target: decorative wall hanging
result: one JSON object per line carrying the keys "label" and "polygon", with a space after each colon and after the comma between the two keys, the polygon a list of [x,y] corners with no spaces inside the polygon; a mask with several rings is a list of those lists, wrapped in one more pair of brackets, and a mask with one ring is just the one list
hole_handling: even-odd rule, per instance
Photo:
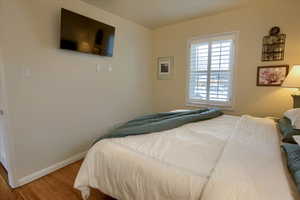
{"label": "decorative wall hanging", "polygon": [[258,67],[257,72],[257,86],[281,86],[287,75],[288,75],[289,67],[288,65],[280,65],[276,66],[264,66]]}
{"label": "decorative wall hanging", "polygon": [[279,61],[284,60],[285,43],[286,39],[286,35],[284,34],[280,34],[280,28],[278,27],[273,27],[270,31],[269,36],[265,36],[263,40],[263,44],[262,61]]}
{"label": "decorative wall hanging", "polygon": [[159,57],[158,60],[158,79],[161,80],[166,80],[171,78],[172,77],[173,69],[172,70],[174,61],[173,57]]}

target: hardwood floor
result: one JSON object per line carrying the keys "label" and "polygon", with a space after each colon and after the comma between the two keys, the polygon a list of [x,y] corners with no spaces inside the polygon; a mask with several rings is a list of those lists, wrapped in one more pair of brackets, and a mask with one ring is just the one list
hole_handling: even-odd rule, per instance
{"label": "hardwood floor", "polygon": [[[61,169],[33,182],[13,190],[5,183],[4,179],[0,175],[0,200],[82,200],[81,197],[80,192],[73,188],[73,184],[77,173],[80,167],[82,161],[80,161]],[[96,190],[92,190],[90,200],[112,200],[114,199],[109,197]]]}
{"label": "hardwood floor", "polygon": [[6,170],[0,161],[0,177],[1,175],[3,179],[8,183],[8,175]]}

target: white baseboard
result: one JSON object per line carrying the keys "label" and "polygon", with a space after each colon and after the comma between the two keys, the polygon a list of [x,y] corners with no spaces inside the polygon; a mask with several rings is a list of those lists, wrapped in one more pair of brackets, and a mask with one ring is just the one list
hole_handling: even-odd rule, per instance
{"label": "white baseboard", "polygon": [[39,171],[33,173],[18,180],[18,187],[29,183],[33,181],[49,174],[70,164],[71,164],[84,158],[87,152],[83,152],[78,154],[77,154],[65,160],[48,167]]}

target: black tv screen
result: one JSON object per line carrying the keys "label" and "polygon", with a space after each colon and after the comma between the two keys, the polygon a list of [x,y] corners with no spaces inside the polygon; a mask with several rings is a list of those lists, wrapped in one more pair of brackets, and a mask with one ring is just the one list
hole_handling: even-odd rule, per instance
{"label": "black tv screen", "polygon": [[114,27],[97,21],[81,15],[75,13],[65,9],[62,9],[61,14],[61,33],[60,48],[70,50],[99,55],[102,56],[106,56],[113,57],[114,40],[115,34],[115,29]]}

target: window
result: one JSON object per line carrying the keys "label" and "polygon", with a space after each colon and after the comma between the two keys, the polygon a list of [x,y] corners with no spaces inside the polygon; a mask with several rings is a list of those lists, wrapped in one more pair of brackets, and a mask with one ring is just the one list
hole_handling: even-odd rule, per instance
{"label": "window", "polygon": [[231,33],[229,34],[225,34],[203,38],[201,39],[197,38],[189,41],[189,49],[188,86],[188,104],[195,104],[210,105],[226,107],[232,107],[233,102],[232,98],[233,92],[233,71],[234,63],[235,41],[236,33]]}

